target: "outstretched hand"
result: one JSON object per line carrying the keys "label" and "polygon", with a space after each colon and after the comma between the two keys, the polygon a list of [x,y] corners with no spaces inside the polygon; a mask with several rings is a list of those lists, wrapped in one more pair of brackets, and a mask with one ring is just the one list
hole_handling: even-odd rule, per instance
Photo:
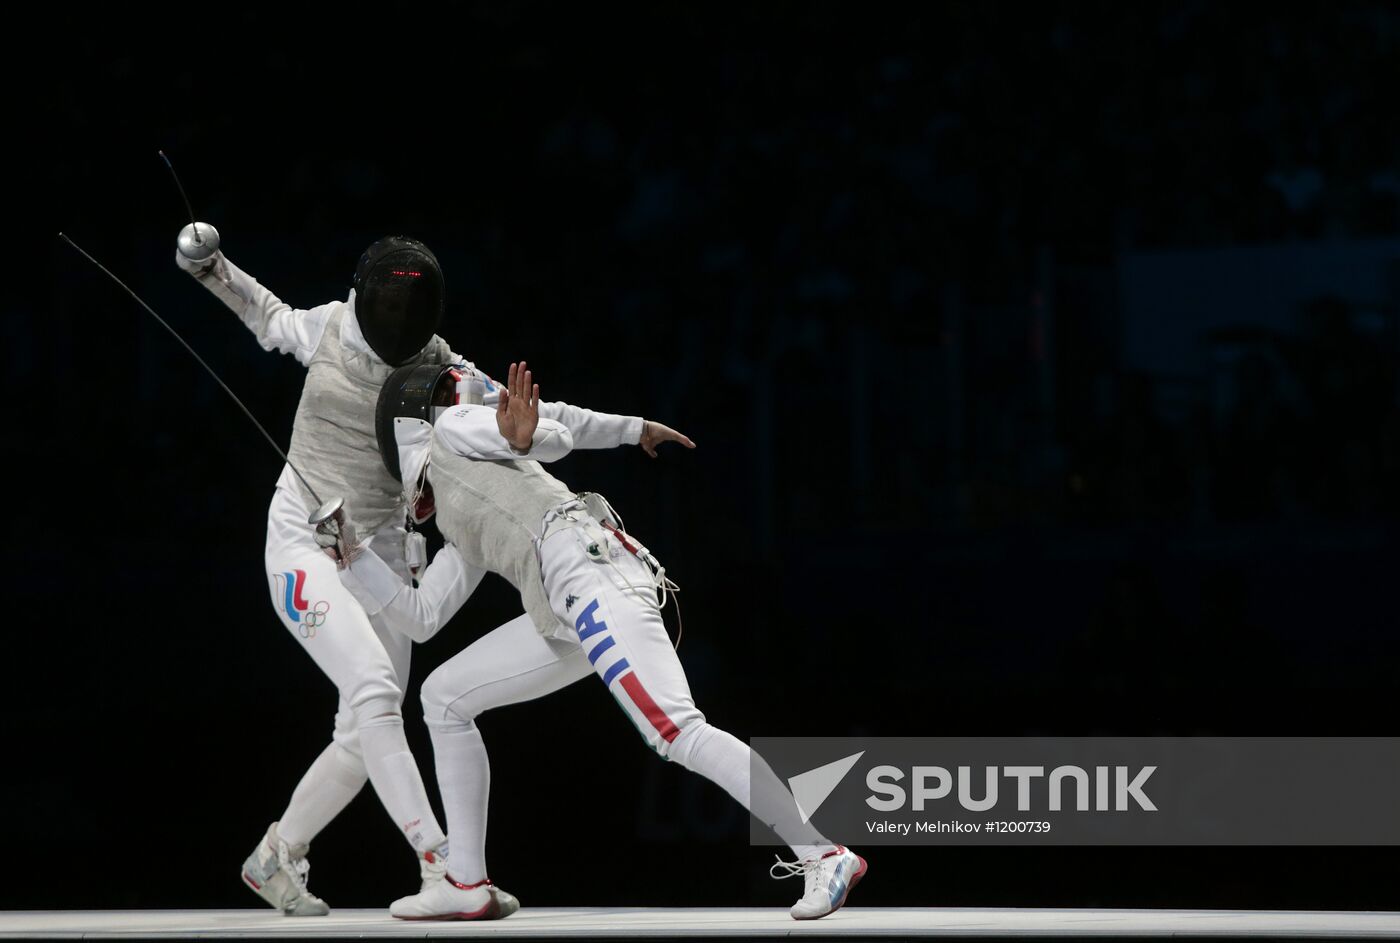
{"label": "outstretched hand", "polygon": [[532,383],[532,373],[527,368],[526,362],[510,363],[506,386],[501,389],[497,404],[496,419],[499,431],[516,452],[528,452],[533,440],[533,436],[539,422],[539,386]]}
{"label": "outstretched hand", "polygon": [[696,447],[694,442],[683,434],[664,424],[651,420],[645,420],[643,426],[639,444],[647,454],[653,458],[657,457],[656,447],[664,442],[677,442],[692,450]]}

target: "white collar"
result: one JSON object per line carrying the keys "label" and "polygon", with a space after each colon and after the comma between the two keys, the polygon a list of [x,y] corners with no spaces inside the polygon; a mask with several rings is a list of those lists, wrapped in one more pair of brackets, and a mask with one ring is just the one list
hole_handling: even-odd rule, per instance
{"label": "white collar", "polygon": [[406,498],[409,502],[411,513],[424,483],[422,479],[430,456],[433,428],[431,424],[420,419],[397,416],[394,420],[394,433],[398,452],[400,472]]}

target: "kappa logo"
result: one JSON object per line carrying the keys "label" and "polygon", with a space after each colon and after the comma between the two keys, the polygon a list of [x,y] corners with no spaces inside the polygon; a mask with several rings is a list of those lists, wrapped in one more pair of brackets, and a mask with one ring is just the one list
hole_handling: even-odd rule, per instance
{"label": "kappa logo", "polygon": [[311,604],[303,597],[306,575],[305,570],[298,569],[272,574],[275,596],[281,599],[282,607],[291,621],[297,625],[298,633],[304,638],[314,638],[317,629],[325,623],[330,606],[328,601],[321,601]]}
{"label": "kappa logo", "polygon": [[571,611],[572,606],[578,601],[578,598],[571,594],[566,597],[566,611]]}

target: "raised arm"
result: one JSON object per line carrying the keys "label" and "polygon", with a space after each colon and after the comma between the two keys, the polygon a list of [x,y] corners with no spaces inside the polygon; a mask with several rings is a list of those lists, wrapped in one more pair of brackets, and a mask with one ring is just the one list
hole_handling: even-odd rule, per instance
{"label": "raised arm", "polygon": [[575,445],[571,430],[554,420],[542,419],[528,431],[518,431],[514,440],[520,447],[512,444],[499,428],[496,408],[478,405],[466,405],[452,408],[439,419],[434,428],[434,435],[440,443],[458,455],[479,460],[508,460],[525,458],[542,462],[556,461],[569,453]]}
{"label": "raised arm", "polygon": [[176,264],[193,277],[239,316],[265,350],[293,354],[301,364],[307,365],[322,337],[329,317],[340,302],[333,302],[310,309],[295,309],[284,303],[250,276],[234,265],[220,251],[202,262],[192,262],[176,251]]}
{"label": "raised arm", "polygon": [[656,457],[656,446],[671,440],[692,449],[695,445],[688,437],[661,423],[635,416],[616,415],[592,410],[562,402],[546,402],[538,399],[538,388],[526,363],[510,364],[507,382],[503,387],[487,380],[486,404],[498,406],[498,410],[508,410],[511,398],[526,399],[531,407],[536,409],[541,420],[552,420],[567,428],[573,439],[572,447],[582,449],[616,448],[622,445],[640,445],[652,458]]}

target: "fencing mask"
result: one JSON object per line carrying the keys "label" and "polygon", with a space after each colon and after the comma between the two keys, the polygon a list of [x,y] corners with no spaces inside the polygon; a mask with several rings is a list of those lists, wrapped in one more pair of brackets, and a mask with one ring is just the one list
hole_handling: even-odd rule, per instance
{"label": "fencing mask", "polygon": [[[382,387],[376,404],[376,435],[382,459],[386,468],[395,479],[408,484],[421,472],[423,462],[418,452],[426,452],[431,424],[447,409],[460,404],[483,404],[486,380],[470,364],[422,364],[402,366],[392,372]],[[408,429],[401,433],[395,420],[415,420],[416,431]]]}
{"label": "fencing mask", "polygon": [[354,275],[355,313],[362,334],[373,351],[386,363],[395,366],[405,364],[420,352],[437,331],[444,308],[444,290],[442,274],[435,256],[422,242],[403,236],[391,236],[376,241],[361,256]]}

